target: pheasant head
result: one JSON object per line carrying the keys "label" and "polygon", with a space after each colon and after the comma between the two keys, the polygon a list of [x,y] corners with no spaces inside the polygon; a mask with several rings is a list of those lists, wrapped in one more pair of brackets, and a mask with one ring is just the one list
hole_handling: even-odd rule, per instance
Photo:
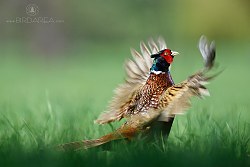
{"label": "pheasant head", "polygon": [[151,55],[151,58],[154,58],[153,64],[150,70],[152,72],[158,72],[156,73],[163,72],[168,72],[170,66],[173,61],[174,56],[178,55],[179,53],[175,51],[171,51],[170,49],[164,49],[155,54]]}

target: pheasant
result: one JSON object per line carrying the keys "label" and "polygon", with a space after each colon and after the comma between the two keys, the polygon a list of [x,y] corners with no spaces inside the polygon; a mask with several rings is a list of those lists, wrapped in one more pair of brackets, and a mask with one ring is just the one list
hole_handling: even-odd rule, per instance
{"label": "pheasant", "polygon": [[148,43],[149,49],[144,42],[140,43],[141,54],[131,48],[131,52],[134,60],[129,60],[125,63],[126,75],[126,82],[118,87],[115,91],[115,95],[111,101],[107,112],[102,113],[95,122],[99,124],[105,124],[125,118],[126,122],[122,126],[111,133],[94,140],[85,140],[58,145],[59,148],[64,150],[71,149],[75,150],[93,147],[115,140],[122,139],[130,139],[142,133],[146,132],[153,127],[155,123],[162,122],[166,124],[166,132],[168,135],[175,115],[184,113],[191,105],[190,98],[194,96],[198,97],[209,96],[209,93],[205,85],[209,81],[214,77],[206,74],[213,67],[215,58],[215,42],[209,43],[205,36],[201,36],[199,43],[199,49],[204,61],[204,68],[189,77],[184,81],[178,84],[174,84],[170,72],[170,67],[174,58],[179,53],[168,48],[162,36],[158,38],[158,46],[151,38]]}

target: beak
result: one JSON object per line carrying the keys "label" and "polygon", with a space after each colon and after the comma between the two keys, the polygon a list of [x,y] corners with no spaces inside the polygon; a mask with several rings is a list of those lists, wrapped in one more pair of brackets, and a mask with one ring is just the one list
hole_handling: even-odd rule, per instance
{"label": "beak", "polygon": [[171,51],[172,55],[174,56],[179,55],[179,53],[175,51]]}

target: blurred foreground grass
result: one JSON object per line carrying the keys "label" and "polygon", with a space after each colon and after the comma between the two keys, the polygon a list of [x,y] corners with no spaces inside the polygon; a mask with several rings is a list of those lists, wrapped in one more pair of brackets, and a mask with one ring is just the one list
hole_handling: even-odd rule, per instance
{"label": "blurred foreground grass", "polygon": [[[74,153],[58,153],[51,150],[54,145],[75,140],[96,138],[113,130],[108,126],[100,126],[93,124],[93,121],[105,107],[112,96],[112,91],[124,79],[123,63],[126,58],[130,57],[128,46],[89,46],[85,50],[78,48],[73,52],[60,59],[56,58],[47,60],[39,58],[32,58],[17,51],[7,51],[2,54],[0,66],[0,163],[4,166],[12,165],[35,166],[66,166],[79,165],[114,166],[206,166],[250,166],[250,149],[250,110],[248,85],[250,81],[249,74],[249,47],[245,44],[234,44],[223,41],[224,45],[217,45],[217,61],[219,65],[218,70],[224,69],[223,73],[214,80],[209,87],[211,96],[204,100],[194,99],[192,107],[187,114],[176,118],[168,141],[146,144],[141,141],[135,141],[129,144],[119,143],[113,143],[108,151],[102,147]],[[192,44],[184,43],[173,49],[181,52],[180,56],[176,57],[172,69],[173,79],[177,82],[183,81],[186,77],[202,67],[202,60],[197,48]],[[115,128],[122,123],[114,123]]]}

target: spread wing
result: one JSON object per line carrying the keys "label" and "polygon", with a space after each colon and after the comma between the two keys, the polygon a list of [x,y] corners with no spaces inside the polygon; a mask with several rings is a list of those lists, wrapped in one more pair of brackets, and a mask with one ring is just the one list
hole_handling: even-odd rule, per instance
{"label": "spread wing", "polygon": [[169,118],[177,114],[181,114],[185,112],[184,111],[190,107],[190,98],[196,96],[198,97],[209,96],[209,92],[205,86],[208,82],[210,80],[216,76],[207,76],[207,72],[213,67],[215,58],[215,44],[213,41],[210,45],[204,35],[200,39],[199,44],[199,48],[204,60],[204,69],[191,76],[186,80],[182,82],[181,83],[168,88],[164,94],[163,95],[160,102],[159,111],[163,111],[158,119],[158,121],[163,121],[168,122]]}
{"label": "spread wing", "polygon": [[131,52],[133,59],[129,59],[129,60],[125,62],[126,78],[126,82],[117,87],[114,93],[114,96],[110,103],[107,111],[101,114],[97,120],[94,122],[101,124],[103,124],[122,119],[123,118],[123,114],[128,110],[130,105],[133,101],[134,100],[136,95],[140,89],[145,83],[147,79],[149,76],[150,69],[153,63],[153,61],[150,56],[153,54],[155,54],[161,50],[166,49],[167,47],[165,42],[163,38],[159,37],[157,43],[158,41],[158,46],[151,38],[148,42],[149,49],[144,42],[140,43],[141,54],[134,49],[131,49]]}

